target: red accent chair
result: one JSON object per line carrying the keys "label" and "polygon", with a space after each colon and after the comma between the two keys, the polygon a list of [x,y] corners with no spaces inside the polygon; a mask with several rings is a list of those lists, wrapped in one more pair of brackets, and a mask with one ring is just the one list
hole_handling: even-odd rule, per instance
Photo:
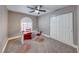
{"label": "red accent chair", "polygon": [[30,31],[29,33],[25,33],[24,36],[24,40],[31,40],[32,38],[32,33]]}
{"label": "red accent chair", "polygon": [[43,33],[41,31],[36,34],[38,36],[39,36]]}

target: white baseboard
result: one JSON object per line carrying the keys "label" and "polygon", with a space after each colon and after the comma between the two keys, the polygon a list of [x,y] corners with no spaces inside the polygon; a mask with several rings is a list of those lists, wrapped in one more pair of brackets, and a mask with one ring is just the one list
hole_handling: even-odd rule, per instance
{"label": "white baseboard", "polygon": [[18,35],[20,36],[16,36],[8,38],[8,40],[17,39],[15,38],[20,38],[22,36]]}
{"label": "white baseboard", "polygon": [[4,52],[9,40],[13,40],[14,39],[22,37],[20,36],[16,36],[14,37],[8,38],[2,50],[2,53],[4,53]]}
{"label": "white baseboard", "polygon": [[46,34],[42,33],[44,34],[41,34],[47,37],[50,38],[50,36]]}
{"label": "white baseboard", "polygon": [[3,54],[8,43],[8,40],[7,40],[2,50],[2,52]]}
{"label": "white baseboard", "polygon": [[[63,43],[73,47],[78,49],[78,46],[73,44],[69,44],[64,42],[61,43]],[[43,33],[43,35],[49,38],[53,38],[48,35]],[[58,41],[59,41],[59,40],[58,39]],[[60,40],[60,42],[61,42],[61,41]]]}

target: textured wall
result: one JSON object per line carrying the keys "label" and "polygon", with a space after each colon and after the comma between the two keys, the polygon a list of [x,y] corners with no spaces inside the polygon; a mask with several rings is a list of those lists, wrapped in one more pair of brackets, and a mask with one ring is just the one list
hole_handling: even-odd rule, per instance
{"label": "textured wall", "polygon": [[6,7],[7,6],[0,6],[0,52],[1,52],[4,46],[7,39],[7,33],[8,35],[7,30],[8,26],[7,28],[8,18],[8,11]]}
{"label": "textured wall", "polygon": [[8,27],[9,31],[8,29],[8,35],[11,36],[18,35],[19,31],[20,32],[21,25],[20,22],[21,24],[21,19],[24,17],[30,17],[32,19],[33,23],[33,30],[37,30],[37,18],[33,16],[28,15],[20,13],[14,12],[9,11],[9,12],[8,16],[9,15],[8,19],[9,17],[8,23]]}

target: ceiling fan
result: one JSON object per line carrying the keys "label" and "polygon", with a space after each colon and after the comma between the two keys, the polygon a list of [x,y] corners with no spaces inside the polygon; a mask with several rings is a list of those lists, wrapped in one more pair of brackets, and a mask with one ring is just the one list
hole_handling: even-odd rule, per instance
{"label": "ceiling fan", "polygon": [[40,14],[40,12],[46,12],[46,10],[40,9],[44,6],[40,5],[36,5],[35,7],[28,7],[30,6],[26,7],[32,10],[33,11],[28,11],[31,13],[36,12],[34,13]]}

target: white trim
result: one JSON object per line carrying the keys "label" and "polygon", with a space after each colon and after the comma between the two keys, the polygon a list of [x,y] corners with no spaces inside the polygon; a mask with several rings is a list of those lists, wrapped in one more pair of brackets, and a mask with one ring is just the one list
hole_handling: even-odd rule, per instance
{"label": "white trim", "polygon": [[[61,43],[63,43],[73,47],[78,49],[78,46],[73,44],[69,44],[64,42]],[[43,35],[49,38],[53,38],[48,35],[43,33]],[[58,41],[59,41],[59,40],[58,39]],[[61,41],[60,40],[60,42],[61,42]]]}
{"label": "white trim", "polygon": [[44,34],[41,34],[47,37],[50,38],[50,36],[46,34],[42,33]]}
{"label": "white trim", "polygon": [[2,53],[4,53],[6,47],[9,41],[10,40],[17,39],[15,38],[20,38],[22,36],[17,36],[9,38],[8,38],[2,50]]}
{"label": "white trim", "polygon": [[9,40],[7,40],[2,50],[2,53],[4,53],[4,52]]}
{"label": "white trim", "polygon": [[15,38],[20,38],[22,36],[16,36],[8,38],[8,40],[17,39]]}
{"label": "white trim", "polygon": [[[78,46],[73,44],[71,44],[58,40],[59,41],[70,46],[75,47],[73,48],[78,48]],[[52,37],[51,36],[51,38],[52,38]]]}

